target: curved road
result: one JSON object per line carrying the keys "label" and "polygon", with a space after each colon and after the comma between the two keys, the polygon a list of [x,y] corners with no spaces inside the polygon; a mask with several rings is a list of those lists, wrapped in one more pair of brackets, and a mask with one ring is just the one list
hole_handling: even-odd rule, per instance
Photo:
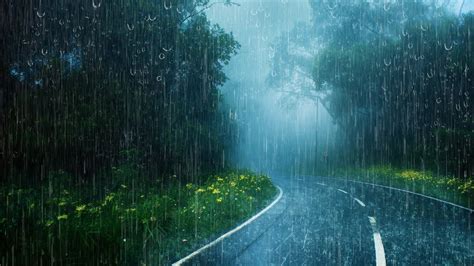
{"label": "curved road", "polygon": [[274,177],[274,182],[284,190],[283,198],[271,209],[254,222],[216,246],[202,253],[185,264],[192,265],[386,265],[474,265],[474,215],[472,211],[431,199],[397,190],[365,184],[328,178],[299,176],[294,178],[282,177]]}

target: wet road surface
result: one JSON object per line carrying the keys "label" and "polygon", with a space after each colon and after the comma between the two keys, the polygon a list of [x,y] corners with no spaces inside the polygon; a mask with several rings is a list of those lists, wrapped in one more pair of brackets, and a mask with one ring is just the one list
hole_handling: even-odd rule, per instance
{"label": "wet road surface", "polygon": [[290,178],[283,176],[274,176],[274,182],[284,190],[283,198],[271,209],[254,222],[214,247],[189,260],[185,265],[386,265],[453,265],[474,265],[474,233],[473,228],[474,214],[468,210],[402,191],[364,184],[328,178],[299,176]]}

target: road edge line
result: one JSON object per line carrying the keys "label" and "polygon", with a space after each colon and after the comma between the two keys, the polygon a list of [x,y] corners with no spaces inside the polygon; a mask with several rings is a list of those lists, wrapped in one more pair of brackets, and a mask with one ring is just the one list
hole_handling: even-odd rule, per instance
{"label": "road edge line", "polygon": [[270,209],[277,203],[279,202],[282,197],[283,193],[283,190],[278,186],[275,187],[279,190],[279,193],[277,197],[272,203],[255,215],[243,223],[233,229],[222,235],[213,241],[193,252],[187,256],[172,264],[172,266],[179,266],[186,262],[197,255],[201,253],[207,249],[213,246],[214,246],[226,238],[232,235],[240,230],[254,221],[269,210]]}
{"label": "road edge line", "polygon": [[379,184],[360,181],[355,180],[347,178],[348,177],[337,177],[321,176],[307,175],[303,175],[301,176],[320,178],[326,178],[349,182],[362,184],[367,185],[393,190],[410,194],[430,199],[436,201],[462,209],[469,212],[474,213],[474,209],[467,207],[451,202],[430,196],[415,192],[404,189],[382,185]]}
{"label": "road edge line", "polygon": [[464,206],[437,198],[419,193],[399,188],[382,185],[378,184],[365,182],[361,181],[347,179],[346,181],[356,183],[367,185],[393,190],[410,194],[430,199],[436,201],[462,209],[463,209],[472,213],[474,210]]}

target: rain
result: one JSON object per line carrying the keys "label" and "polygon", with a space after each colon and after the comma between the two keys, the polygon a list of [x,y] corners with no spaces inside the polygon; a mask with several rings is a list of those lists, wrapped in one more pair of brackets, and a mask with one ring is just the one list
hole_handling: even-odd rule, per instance
{"label": "rain", "polygon": [[474,265],[474,72],[474,1],[468,0],[95,0],[2,0],[0,7],[0,265],[446,265]]}

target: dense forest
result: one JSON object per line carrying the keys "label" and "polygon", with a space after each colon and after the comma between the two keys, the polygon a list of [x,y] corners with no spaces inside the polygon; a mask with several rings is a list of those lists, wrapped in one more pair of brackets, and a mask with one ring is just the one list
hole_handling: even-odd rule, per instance
{"label": "dense forest", "polygon": [[132,153],[135,161],[144,171],[192,176],[196,176],[204,171],[226,167],[225,150],[230,141],[232,122],[225,113],[219,110],[220,97],[218,87],[227,79],[222,69],[239,47],[233,37],[208,21],[203,11],[208,7],[210,1],[133,1],[77,3],[73,1],[25,1],[3,1],[1,13],[0,92],[1,111],[0,116],[0,167],[3,179],[24,176],[26,181],[35,182],[44,179],[50,171],[65,170],[86,181],[115,165],[129,159]]}
{"label": "dense forest", "polygon": [[[6,0],[0,3],[0,242],[0,264],[24,265],[61,264],[165,264],[177,259],[209,237],[225,229],[258,210],[276,192],[268,177],[246,172],[229,172],[228,152],[235,139],[234,122],[222,100],[219,88],[227,79],[223,68],[237,52],[240,46],[232,35],[208,20],[205,11],[215,5],[234,5],[227,1],[189,0],[59,1]],[[226,216],[216,223],[217,216]]]}
{"label": "dense forest", "polygon": [[[370,0],[234,0],[1,0],[0,5],[0,265],[169,265],[206,245],[225,238],[236,245],[225,250],[223,242],[214,245],[218,253],[198,258],[214,266],[220,256],[240,265],[237,258],[246,252],[251,265],[306,264],[369,264],[374,261],[373,242],[383,233],[389,262],[414,262],[421,264],[472,264],[472,208],[474,204],[474,4],[461,0],[378,1]],[[248,225],[247,220],[258,225],[235,237],[223,233],[234,233]],[[244,247],[240,254],[231,254],[239,245]]]}
{"label": "dense forest", "polygon": [[[339,137],[332,158],[326,154],[326,161],[334,169],[342,165],[364,167],[376,164],[392,164],[397,166],[431,170],[439,174],[467,178],[472,176],[474,164],[473,142],[474,138],[473,97],[474,88],[472,71],[474,62],[472,57],[473,47],[474,14],[449,10],[448,1],[337,1],[310,1],[312,12],[312,24],[301,23],[280,37],[275,45],[276,55],[272,61],[272,71],[268,78],[269,84],[276,90],[284,93],[285,97],[310,99],[323,105],[339,129]],[[297,80],[299,86],[287,87],[288,80]]]}

